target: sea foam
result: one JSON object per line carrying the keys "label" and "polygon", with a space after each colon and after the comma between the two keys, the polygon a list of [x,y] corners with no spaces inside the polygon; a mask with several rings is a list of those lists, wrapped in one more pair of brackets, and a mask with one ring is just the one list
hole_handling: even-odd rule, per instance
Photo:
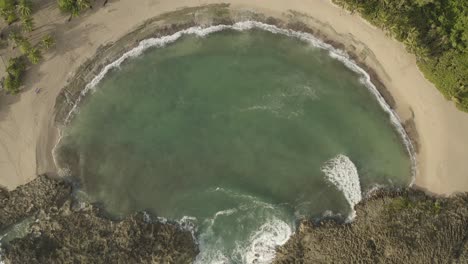
{"label": "sea foam", "polygon": [[[289,238],[293,232],[293,225],[282,220],[280,215],[281,209],[278,207],[253,196],[228,189],[219,187],[209,190],[215,192],[220,192],[230,197],[235,197],[240,202],[236,207],[219,211],[215,213],[212,217],[205,220],[205,227],[199,235],[198,239],[200,252],[195,261],[196,264],[214,263],[218,264],[239,263],[253,264],[270,263],[274,260],[277,247],[283,245]],[[226,248],[224,244],[225,237],[219,233],[219,227],[216,222],[221,217],[237,217],[238,221],[237,225],[247,225],[238,227],[242,230],[249,225],[244,218],[257,219],[262,222],[257,227],[252,229],[245,239],[235,242],[235,248]]]}
{"label": "sea foam", "polygon": [[[346,67],[361,75],[360,80],[376,98],[383,110],[388,113],[391,122],[398,132],[409,154],[412,164],[413,180],[417,173],[416,168],[416,160],[413,146],[397,115],[386,102],[373,83],[368,73],[354,62],[346,52],[335,48],[310,34],[282,28],[256,21],[244,21],[229,25],[218,25],[206,27],[192,27],[167,36],[156,38],[151,38],[141,41],[138,46],[125,53],[121,57],[104,67],[84,88],[65,119],[66,125],[78,111],[79,104],[87,93],[95,90],[97,85],[109,71],[120,66],[126,60],[140,55],[150,47],[161,47],[174,42],[184,35],[192,34],[201,37],[224,30],[231,30],[242,31],[256,28],[276,34],[280,34],[299,39],[308,43],[315,47],[327,50],[330,56],[342,62]],[[256,232],[252,235],[248,249],[244,247],[245,253],[245,263],[269,263],[274,257],[274,248],[287,240],[292,233],[290,226],[278,219],[273,219],[266,223]],[[322,169],[332,183],[343,192],[349,204],[352,208],[362,198],[357,171],[354,165],[348,157],[340,155],[325,164]],[[211,263],[229,263],[228,259],[220,252],[211,252]],[[191,228],[193,219],[181,219],[182,225]],[[60,130],[60,136],[53,151],[54,161],[56,161],[55,154],[62,135]],[[196,263],[200,263],[206,259],[197,259]],[[355,215],[353,210],[351,218]]]}
{"label": "sea foam", "polygon": [[272,218],[260,227],[250,238],[248,246],[244,250],[244,263],[253,264],[262,264],[271,263],[275,256],[277,247],[285,244],[292,234],[293,233],[291,227],[285,222],[277,218]]}
{"label": "sea foam", "polygon": [[321,168],[327,177],[327,181],[328,180],[338,188],[344,195],[352,210],[351,214],[349,215],[348,219],[351,220],[355,217],[355,212],[354,207],[362,198],[362,194],[360,184],[359,176],[356,168],[354,164],[347,156],[341,154],[326,162]]}
{"label": "sea foam", "polygon": [[[353,61],[345,51],[337,49],[317,38],[311,34],[282,28],[256,21],[243,21],[230,25],[217,25],[205,27],[196,26],[179,31],[171,35],[155,38],[151,38],[140,41],[138,46],[127,52],[117,59],[103,68],[85,87],[75,102],[72,108],[65,118],[67,124],[78,111],[78,107],[83,97],[90,91],[94,91],[97,85],[105,76],[108,72],[114,68],[118,68],[127,59],[139,56],[147,49],[153,47],[163,47],[178,40],[182,36],[191,34],[201,37],[207,36],[212,33],[230,29],[231,30],[241,31],[253,29],[261,29],[276,34],[280,34],[299,39],[308,43],[315,47],[327,50],[330,56],[340,61],[347,67],[361,76],[360,80],[375,97],[384,111],[388,113],[391,122],[399,134],[406,148],[412,163],[413,182],[417,173],[416,158],[414,154],[414,148],[397,115],[386,102],[375,86],[371,81],[370,75]],[[54,149],[54,162],[55,160],[55,147]]]}

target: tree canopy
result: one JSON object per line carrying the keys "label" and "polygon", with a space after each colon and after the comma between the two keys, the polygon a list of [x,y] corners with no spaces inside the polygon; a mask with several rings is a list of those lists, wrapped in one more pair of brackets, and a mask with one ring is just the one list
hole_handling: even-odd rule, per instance
{"label": "tree canopy", "polygon": [[26,21],[27,31],[31,31],[33,23],[31,18],[32,10],[32,2],[29,0],[0,0],[0,16],[2,16],[8,24],[10,24],[16,21],[20,18],[24,25]]}
{"label": "tree canopy", "polygon": [[433,82],[446,98],[454,101],[459,109],[468,111],[468,1],[464,0],[332,0],[336,3],[354,12],[358,12],[366,19],[375,25],[387,30],[396,39],[403,42],[409,51],[415,54],[418,60],[418,65],[426,78]]}
{"label": "tree canopy", "polygon": [[73,17],[78,16],[81,11],[85,9],[90,8],[92,0],[57,0],[58,5],[61,11],[68,13]]}
{"label": "tree canopy", "polygon": [[21,78],[25,70],[25,64],[22,58],[12,58],[8,60],[7,71],[7,75],[4,81],[3,85],[6,91],[15,94],[18,92],[21,85]]}

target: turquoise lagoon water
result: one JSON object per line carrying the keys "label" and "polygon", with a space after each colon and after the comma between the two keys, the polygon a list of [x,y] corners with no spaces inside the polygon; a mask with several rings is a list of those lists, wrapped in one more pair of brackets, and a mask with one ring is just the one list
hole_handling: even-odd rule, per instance
{"label": "turquoise lagoon water", "polygon": [[118,67],[109,71],[96,87],[96,91],[81,103],[79,112],[66,130],[60,146],[77,154],[82,187],[91,200],[102,202],[110,213],[121,216],[141,210],[193,227],[200,246],[199,263],[267,263],[274,257],[274,247],[285,242],[294,230],[295,221],[302,217],[315,217],[332,212],[346,216],[352,213],[351,206],[360,199],[361,193],[378,184],[404,186],[411,181],[411,161],[400,135],[375,97],[363,83],[361,75],[351,70],[325,50],[299,39],[258,29],[238,31],[228,29],[205,36],[184,35],[174,42],[158,48],[149,48],[140,56],[127,60]]}

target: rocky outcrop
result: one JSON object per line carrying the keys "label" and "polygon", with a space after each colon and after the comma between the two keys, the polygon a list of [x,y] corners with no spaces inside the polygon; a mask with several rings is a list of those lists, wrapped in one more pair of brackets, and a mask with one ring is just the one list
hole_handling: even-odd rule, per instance
{"label": "rocky outcrop", "polygon": [[[112,220],[105,216],[102,210],[92,205],[74,202],[70,195],[70,186],[66,183],[49,179],[45,177],[41,177],[11,193],[2,190],[2,210],[8,214],[1,214],[3,222],[10,223],[34,212],[32,216],[36,219],[30,226],[30,233],[24,237],[15,239],[4,245],[1,253],[4,263],[192,263],[198,253],[198,248],[190,232],[181,229],[175,224],[152,221],[146,213],[139,213],[129,216],[122,220]],[[63,199],[61,206],[57,208],[57,201]]]}
{"label": "rocky outcrop", "polygon": [[25,218],[29,217],[41,210],[47,211],[53,207],[60,207],[71,194],[71,186],[63,181],[54,180],[45,176],[40,176],[26,185],[21,186],[10,192],[5,189],[0,188],[0,233],[9,227]]}
{"label": "rocky outcrop", "polygon": [[274,263],[468,263],[468,193],[456,195],[450,198],[438,198],[427,196],[423,192],[411,190],[399,192],[382,190],[363,201],[356,206],[357,215],[353,223],[344,223],[335,219],[327,219],[316,222],[305,221],[301,223],[296,233],[285,245],[278,249],[277,257]]}
{"label": "rocky outcrop", "polygon": [[32,233],[23,238],[14,240],[4,248],[4,257],[7,262],[14,263],[192,263],[198,252],[197,247],[193,240],[190,232],[179,229],[176,225],[157,222],[148,222],[143,213],[138,214],[128,217],[121,221],[112,221],[99,216],[99,210],[89,206],[77,212],[61,209],[57,213],[39,215],[39,221],[31,225]]}
{"label": "rocky outcrop", "polygon": [[[0,222],[4,228],[18,222],[27,217],[32,217],[36,220],[30,224],[29,233],[24,237],[15,239],[2,246],[2,260],[6,263],[192,263],[198,253],[198,249],[191,233],[182,229],[176,224],[153,221],[146,213],[138,213],[119,220],[109,219],[99,207],[75,201],[71,196],[71,187],[69,183],[41,176],[35,180],[10,192],[0,189]],[[404,191],[380,190],[360,202],[355,208],[357,215],[353,222],[347,224],[341,219],[323,219],[319,221],[303,221],[294,235],[286,244],[278,249],[275,263],[468,263],[468,193],[455,195],[449,198],[427,196],[422,192],[409,189]]]}

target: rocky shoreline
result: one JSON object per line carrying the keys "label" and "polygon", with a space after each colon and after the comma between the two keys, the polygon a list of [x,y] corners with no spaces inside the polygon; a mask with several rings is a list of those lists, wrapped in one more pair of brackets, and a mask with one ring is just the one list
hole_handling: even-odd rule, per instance
{"label": "rocky shoreline", "polygon": [[[190,232],[183,229],[175,223],[155,221],[147,214],[142,212],[134,214],[123,219],[110,219],[99,206],[77,201],[73,194],[73,181],[40,176],[35,180],[12,191],[0,190],[0,229],[3,234],[11,226],[29,217],[35,219],[29,225],[27,234],[2,245],[1,260],[7,263],[145,263],[193,263],[198,253],[197,243]],[[461,193],[448,197],[434,197],[413,189],[382,189],[374,192],[363,200],[355,207],[357,215],[353,222],[347,223],[342,218],[331,218],[303,221],[288,242],[277,250],[277,255],[274,263],[340,263],[344,261],[366,263],[468,263],[468,193]]]}
{"label": "rocky shoreline", "polygon": [[159,221],[152,221],[148,214],[140,212],[119,220],[111,219],[105,215],[104,211],[97,206],[77,201],[72,196],[72,181],[54,180],[43,175],[33,181],[10,192],[0,190],[0,230],[7,231],[8,227],[28,217],[35,219],[29,226],[28,234],[23,237],[14,239],[2,246],[2,260],[6,263],[192,263],[198,253],[198,247],[190,231],[184,230],[175,223],[163,223]]}
{"label": "rocky shoreline", "polygon": [[382,189],[373,194],[356,205],[355,209],[357,214],[354,222],[348,223],[335,219],[323,219],[317,222],[305,221],[300,224],[298,229],[288,242],[279,249],[274,263],[341,263],[345,260],[349,263],[468,263],[468,193],[456,194],[449,198],[428,196],[424,192],[411,189],[402,190]]}
{"label": "rocky shoreline", "polygon": [[[122,219],[110,219],[99,206],[77,202],[73,197],[72,181],[57,180],[41,176],[35,180],[10,192],[0,189],[0,235],[13,225],[29,217],[36,219],[30,225],[27,235],[2,245],[2,259],[6,263],[106,263],[110,262],[125,263],[192,263],[198,253],[197,245],[191,233],[180,228],[177,224],[154,221],[144,213],[137,213]],[[288,242],[279,249],[275,263],[310,263],[351,262],[374,263],[378,262],[419,263],[437,262],[446,263],[468,263],[468,193],[456,195],[450,198],[430,197],[421,192],[410,189],[406,190],[379,190],[356,206],[357,216],[353,223],[344,223],[343,219],[322,219],[318,221],[303,221]],[[232,24],[238,20],[250,19],[300,31],[311,33],[336,47],[348,50],[352,58],[358,62],[364,60],[347,47],[327,40],[325,35],[308,27],[297,14],[284,21],[251,12],[232,11],[227,4],[216,4],[199,7],[188,8],[162,15],[148,21],[115,43],[101,47],[91,59],[80,67],[56,99],[56,125],[63,127],[69,112],[81,97],[82,90],[106,65],[137,45],[143,39],[167,35],[192,26],[201,25]],[[73,152],[61,149],[57,156],[59,164],[66,164],[73,175],[80,175],[76,165],[79,161]],[[395,102],[369,67],[365,67],[370,74],[372,81],[393,108]],[[417,147],[417,135],[412,118],[405,123],[405,127],[413,142]]]}

